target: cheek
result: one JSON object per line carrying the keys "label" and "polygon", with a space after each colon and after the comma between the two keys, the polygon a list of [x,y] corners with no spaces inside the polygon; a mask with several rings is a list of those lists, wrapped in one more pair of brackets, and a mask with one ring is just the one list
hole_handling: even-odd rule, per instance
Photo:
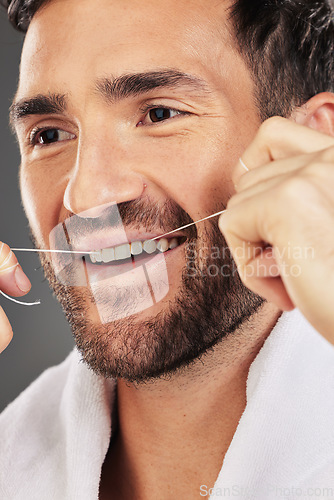
{"label": "cheek", "polygon": [[174,200],[194,219],[213,213],[217,208],[225,206],[234,189],[231,180],[231,175],[233,168],[237,161],[240,153],[227,137],[220,134],[211,134],[207,137],[203,134],[190,137],[181,137],[176,141],[174,137],[170,142],[164,140],[159,144],[151,145],[147,148],[149,161],[145,163],[147,176],[152,182],[160,187],[164,195]]}
{"label": "cheek", "polygon": [[49,232],[58,224],[62,207],[64,184],[55,179],[50,175],[46,175],[46,172],[41,172],[35,168],[31,168],[27,165],[22,164],[20,174],[20,187],[23,206],[31,229],[40,246],[43,247],[48,247],[49,243]]}

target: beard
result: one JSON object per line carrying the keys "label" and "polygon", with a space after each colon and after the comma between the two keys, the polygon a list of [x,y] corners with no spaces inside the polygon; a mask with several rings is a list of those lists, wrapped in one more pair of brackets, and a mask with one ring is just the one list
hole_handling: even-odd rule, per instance
{"label": "beard", "polygon": [[[167,378],[193,364],[225,339],[233,334],[237,336],[238,329],[259,310],[265,301],[243,285],[225,239],[219,229],[217,224],[211,220],[205,222],[206,226],[199,238],[194,225],[183,232],[187,239],[184,248],[185,262],[177,292],[173,296],[155,316],[142,319],[136,314],[104,324],[94,322],[89,316],[89,304],[95,304],[91,291],[63,285],[58,279],[51,262],[45,254],[40,253],[40,259],[47,279],[63,309],[72,330],[76,345],[82,356],[83,361],[97,374],[107,378],[120,378],[132,383],[141,383],[160,378]],[[139,200],[118,204],[118,210],[124,226],[155,229],[167,232],[193,221],[183,209],[170,200],[158,212],[156,205]],[[90,230],[94,224],[102,226],[105,222],[90,220],[89,225]],[[38,243],[32,235],[34,243]]]}

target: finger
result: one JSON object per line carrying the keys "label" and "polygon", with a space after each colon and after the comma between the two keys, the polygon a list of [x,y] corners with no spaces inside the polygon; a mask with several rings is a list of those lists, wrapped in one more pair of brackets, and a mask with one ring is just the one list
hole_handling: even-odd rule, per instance
{"label": "finger", "polygon": [[294,309],[295,305],[291,299],[280,276],[281,270],[274,256],[274,252],[272,248],[266,248],[266,244],[258,240],[259,231],[248,232],[248,237],[254,238],[253,242],[248,241],[231,230],[228,222],[226,222],[227,217],[222,217],[219,222],[219,226],[225,237],[237,266],[241,279],[247,288],[274,304],[282,310],[287,311]]}
{"label": "finger", "polygon": [[[241,268],[241,273],[252,260],[260,255],[268,245],[280,247],[284,247],[289,240],[292,244],[298,237],[298,246],[302,244],[303,231],[297,219],[305,214],[305,206],[295,202],[294,187],[297,183],[286,182],[280,182],[272,189],[267,189],[255,196],[249,196],[241,201],[242,193],[233,196],[228,204],[228,210],[221,215],[218,222],[220,229],[228,239],[229,245]],[[292,205],[295,217],[291,217]],[[271,181],[275,184],[275,178]]]}
{"label": "finger", "polygon": [[298,155],[317,152],[334,146],[334,138],[305,126],[298,124],[291,120],[279,117],[274,117],[265,121],[261,126],[255,138],[243,155],[243,160],[249,169],[255,168],[263,164],[271,161]]}
{"label": "finger", "polygon": [[289,311],[294,310],[295,306],[287,293],[283,282],[280,277],[270,278],[259,278],[255,276],[250,277],[245,281],[241,278],[247,288],[248,288],[258,295],[265,299],[269,302],[275,304],[280,310],[285,311]]}
{"label": "finger", "polygon": [[[310,187],[318,186],[323,194],[323,200],[326,196],[330,201],[332,198],[332,186],[334,183],[334,163],[317,163],[305,165],[301,167],[299,161],[297,165],[293,165],[293,160],[281,160],[283,168],[278,170],[273,176],[267,178],[265,174],[256,177],[256,171],[262,169],[262,166],[251,172],[255,174],[253,178],[249,177],[250,180],[242,181],[236,190],[236,194],[231,197],[227,205],[228,209],[252,197],[257,197],[266,191],[274,190],[277,187],[287,185],[294,180],[295,192],[295,199],[300,198],[301,193],[300,189],[306,186],[305,181],[308,182]],[[298,179],[300,188],[298,191]],[[267,168],[270,170],[270,163]],[[289,170],[290,163],[292,165]],[[277,173],[281,170],[281,174]],[[273,162],[272,165],[277,162]]]}
{"label": "finger", "polygon": [[2,308],[0,306],[0,353],[7,347],[11,340],[13,336],[12,328],[8,319]]}
{"label": "finger", "polygon": [[248,173],[241,176],[235,187],[236,191],[239,192],[244,190],[251,186],[261,182],[267,179],[273,178],[282,174],[293,173],[309,165],[319,165],[320,162],[331,167],[327,171],[326,176],[330,177],[334,177],[333,173],[334,171],[333,167],[334,161],[334,146],[318,152],[300,155],[290,158],[280,160],[276,160],[248,171]]}
{"label": "finger", "polygon": [[268,179],[274,178],[289,173],[295,172],[311,162],[315,158],[317,153],[316,153],[310,158],[310,154],[300,155],[292,158],[273,161],[257,167],[250,170],[246,173],[240,176],[235,186],[236,193],[245,190]]}
{"label": "finger", "polygon": [[289,178],[293,174],[287,173],[285,174],[277,175],[272,178],[266,179],[259,181],[253,185],[250,184],[247,188],[237,191],[237,194],[233,195],[228,201],[227,208],[229,209],[239,204],[248,199],[253,197],[257,197],[264,192],[268,191],[274,188]]}
{"label": "finger", "polygon": [[15,297],[24,295],[30,290],[31,284],[18,262],[16,257],[9,247],[8,245],[0,242],[0,289],[6,293]]}
{"label": "finger", "polygon": [[[268,250],[268,245],[276,246],[280,249],[285,248],[287,241],[291,241],[293,247],[293,241],[290,230],[294,236],[296,232],[293,228],[288,231],[286,227],[282,230],[282,220],[292,216],[287,211],[287,207],[282,204],[282,208],[279,212],[275,203],[275,189],[268,193],[266,189],[265,192],[260,194],[256,197],[252,196],[233,206],[228,205],[228,210],[219,218],[219,227],[224,235],[238,268],[241,279],[247,287],[269,300],[275,296],[277,305],[284,310],[293,306],[288,294],[284,290],[284,286],[278,277],[284,275],[284,259],[276,259],[272,248],[271,259]],[[243,193],[234,196],[239,198]],[[271,215],[269,219],[268,212]]]}
{"label": "finger", "polygon": [[[243,238],[233,233],[230,229],[224,218],[224,222],[220,221],[219,226],[224,235],[230,249],[233,257],[236,262],[240,277],[245,286],[268,301],[274,304],[280,309],[284,311],[289,311],[295,308],[294,304],[286,290],[285,286],[280,276],[281,271],[275,259],[266,255],[266,244],[256,241],[246,243]],[[258,236],[252,236],[257,240]]]}
{"label": "finger", "polygon": [[280,276],[281,271],[274,254],[274,249],[270,247],[265,249],[246,266],[243,277],[248,287],[253,291],[267,300],[276,304],[281,310],[291,310],[295,307],[286,290],[283,282]]}
{"label": "finger", "polygon": [[[278,117],[272,117],[267,120],[261,125],[257,134],[252,142],[242,155],[242,160],[250,171],[272,161],[320,151],[334,147],[334,141],[333,137],[319,132],[306,126],[300,125],[289,119]],[[235,168],[232,177],[234,184],[237,184],[241,176],[247,175],[239,162]]]}

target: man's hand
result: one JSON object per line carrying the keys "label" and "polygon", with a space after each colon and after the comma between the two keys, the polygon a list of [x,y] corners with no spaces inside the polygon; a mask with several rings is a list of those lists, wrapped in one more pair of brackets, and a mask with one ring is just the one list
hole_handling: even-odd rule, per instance
{"label": "man's hand", "polygon": [[[31,286],[30,281],[24,273],[14,254],[6,244],[0,242],[0,290],[12,296],[17,297],[25,295],[30,290]],[[13,335],[11,326],[2,308],[0,306],[0,353],[7,347],[11,340]]]}
{"label": "man's hand", "polygon": [[283,310],[290,310],[297,307],[314,327],[328,340],[334,344],[334,138],[283,118],[274,117],[264,122],[254,140],[242,157],[250,171],[240,176],[244,170],[240,167],[235,175],[236,194],[229,200],[227,212],[220,217],[219,226],[227,241],[237,265],[241,278],[246,286]]}

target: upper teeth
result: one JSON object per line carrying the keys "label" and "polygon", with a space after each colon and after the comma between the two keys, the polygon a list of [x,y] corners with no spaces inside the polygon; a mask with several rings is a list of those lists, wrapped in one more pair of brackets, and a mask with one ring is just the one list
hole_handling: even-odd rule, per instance
{"label": "upper teeth", "polygon": [[130,244],[124,244],[114,247],[103,249],[90,254],[90,259],[92,263],[101,262],[108,263],[112,261],[122,260],[128,258],[132,255],[136,256],[141,254],[144,251],[149,254],[154,253],[157,249],[161,252],[165,252],[169,249],[173,249],[179,245],[179,240],[175,237],[171,239],[163,238],[157,240],[135,241]]}

